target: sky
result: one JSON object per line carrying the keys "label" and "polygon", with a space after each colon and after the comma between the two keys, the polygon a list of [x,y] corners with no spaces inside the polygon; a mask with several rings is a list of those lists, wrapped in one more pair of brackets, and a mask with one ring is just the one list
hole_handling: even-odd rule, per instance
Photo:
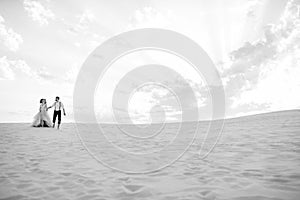
{"label": "sky", "polygon": [[[64,122],[74,122],[73,101],[73,93],[76,79],[82,65],[95,48],[108,39],[124,32],[141,28],[163,28],[183,34],[199,44],[211,59],[218,70],[225,90],[226,117],[235,117],[259,113],[300,108],[300,0],[236,0],[228,1],[214,0],[210,1],[198,0],[181,1],[177,0],[147,0],[111,1],[91,0],[84,1],[72,0],[0,0],[0,122],[31,122],[33,117],[38,111],[40,98],[46,98],[49,105],[53,103],[55,96],[60,96],[67,112]],[[112,65],[101,80],[95,92],[95,113],[99,122],[114,122],[112,104],[113,94],[120,92],[115,89],[122,77],[138,66],[148,64],[162,64],[173,69],[187,80],[197,99],[197,103],[191,105],[191,109],[199,109],[199,120],[209,118],[211,111],[211,101],[203,77],[199,76],[190,65],[174,55],[165,52],[146,50],[130,54],[121,58]],[[162,120],[177,121],[181,119],[182,109],[176,98],[169,90],[158,85],[145,85],[132,89],[128,103],[128,113],[130,120],[136,123],[158,122]],[[183,97],[187,87],[175,76],[168,81]],[[187,95],[180,104],[187,105],[191,99]]]}

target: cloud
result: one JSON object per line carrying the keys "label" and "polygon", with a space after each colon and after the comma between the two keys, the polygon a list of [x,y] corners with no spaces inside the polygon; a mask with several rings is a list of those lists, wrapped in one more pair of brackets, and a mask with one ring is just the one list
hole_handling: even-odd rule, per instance
{"label": "cloud", "polygon": [[245,7],[247,11],[247,15],[248,17],[252,17],[252,18],[256,17],[258,11],[260,7],[261,6],[263,5],[263,1],[259,0],[250,0],[252,1],[248,1],[246,4],[246,7]]}
{"label": "cloud", "polygon": [[39,78],[46,80],[53,80],[57,79],[53,74],[49,73],[45,67],[43,67],[41,68],[36,71],[35,72],[36,76]]}
{"label": "cloud", "polygon": [[87,9],[82,12],[82,14],[81,14],[76,17],[77,20],[75,24],[68,24],[69,28],[68,29],[69,32],[76,34],[92,34],[94,38],[95,37],[98,37],[98,35],[93,34],[88,31],[89,27],[90,27],[91,23],[95,22],[96,19],[95,16],[92,11]]}
{"label": "cloud", "polygon": [[32,69],[24,60],[10,60],[5,56],[4,56],[0,58],[0,79],[9,80],[14,80],[17,75],[25,75],[25,77],[26,77],[40,81],[51,80],[55,79],[55,77],[48,72],[45,67],[41,68],[37,70]]}
{"label": "cloud", "polygon": [[32,20],[38,22],[41,26],[43,25],[47,25],[49,24],[49,20],[51,20],[55,19],[55,15],[54,14],[50,9],[46,8],[42,5],[40,1],[32,0],[24,0],[24,8]]}
{"label": "cloud", "polygon": [[0,80],[14,80],[15,76],[14,72],[13,71],[10,67],[9,63],[7,62],[6,57],[2,57],[1,59],[0,57]]}
{"label": "cloud", "polygon": [[162,12],[157,9],[153,7],[148,6],[141,9],[136,10],[133,15],[130,19],[130,23],[129,28],[138,28],[155,27],[159,27],[163,28],[169,26],[174,18],[174,17],[171,11],[170,10]]}
{"label": "cloud", "polygon": [[0,43],[4,44],[9,50],[13,51],[17,51],[19,48],[21,43],[23,43],[23,40],[20,34],[16,33],[13,29],[9,28],[6,27],[4,18],[0,15]]}
{"label": "cloud", "polygon": [[141,123],[162,122],[166,120],[169,121],[175,121],[181,119],[182,112],[180,109],[180,104],[178,104],[176,97],[172,94],[165,88],[161,87],[157,85],[146,85],[136,90],[129,100],[128,105],[128,109],[129,115],[131,119],[134,123]]}
{"label": "cloud", "polygon": [[79,27],[81,27],[83,29],[87,28],[90,24],[91,23],[95,21],[95,15],[89,10],[85,10],[79,18],[79,25],[78,23]]}
{"label": "cloud", "polygon": [[[120,112],[128,112],[129,118],[122,117],[123,123],[129,123],[130,118],[134,124],[155,122],[156,123],[166,121],[170,122],[179,121],[182,119],[182,113],[184,112],[188,113],[192,110],[202,109],[207,106],[207,99],[209,95],[207,90],[204,94],[205,89],[194,83],[189,87],[186,82],[181,82],[174,78],[172,82],[164,83],[162,85],[171,85],[173,92],[169,91],[167,88],[151,83],[145,85],[141,87],[137,87],[132,84],[131,96],[128,101],[127,105],[128,110],[117,107],[113,107],[113,110]],[[96,98],[95,111],[97,114],[97,119],[102,122],[116,122],[113,118],[113,111],[109,109],[113,105],[110,103],[107,104],[102,102],[104,97],[100,96],[99,102]],[[190,89],[192,89],[198,101],[198,103],[191,101]],[[193,115],[187,116],[189,120],[199,120]],[[113,92],[124,93],[121,89]],[[121,98],[115,101],[125,101]],[[176,98],[180,96],[180,100]]]}
{"label": "cloud", "polygon": [[0,62],[3,69],[5,69],[10,72],[11,76],[12,74],[14,75],[10,77],[12,78],[11,80],[15,79],[16,72],[17,73],[21,73],[26,75],[32,78],[33,77],[36,75],[27,64],[25,61],[21,60],[10,60],[5,56],[1,58],[0,59],[1,60]]}
{"label": "cloud", "polygon": [[106,38],[107,37],[102,36],[97,33],[91,30],[95,27],[94,24],[96,21],[96,17],[94,13],[90,10],[86,9],[79,15],[75,16],[76,21],[72,23],[71,23],[64,21],[65,26],[67,27],[67,31],[72,34],[78,36],[84,36],[84,37],[78,38],[82,41],[77,41],[73,44],[78,48],[81,48],[86,50],[86,52],[89,52],[93,50],[103,42]]}
{"label": "cloud", "polygon": [[[149,123],[152,119],[156,122],[169,121],[180,121],[182,116],[182,112],[188,112],[192,110],[200,110],[206,107],[208,102],[209,94],[209,90],[201,84],[195,82],[191,80],[183,80],[178,77],[173,77],[168,81],[163,83],[163,85],[168,86],[172,86],[172,92],[165,88],[157,85],[147,85],[142,87],[137,90],[129,101],[128,107],[130,116],[133,121],[139,123]],[[198,120],[193,116],[187,116],[189,120]],[[196,97],[197,102],[192,101],[195,97],[191,96],[191,90]]]}
{"label": "cloud", "polygon": [[133,122],[138,123],[144,123],[151,122],[150,113],[152,108],[156,106],[157,105],[161,105],[159,98],[165,95],[166,91],[161,88],[154,85],[148,85],[150,86],[145,86],[141,88],[139,88],[129,100],[128,105],[128,109],[129,115],[133,121]]}
{"label": "cloud", "polygon": [[264,37],[253,43],[246,43],[246,44],[230,54],[230,68],[224,70],[222,75],[226,85],[226,92],[229,97],[232,109],[240,109],[246,105],[250,108],[262,108],[261,106],[268,110],[287,109],[296,108],[300,107],[295,103],[300,101],[299,90],[300,92],[300,80],[299,82],[300,72],[299,68],[300,62],[300,16],[299,11],[300,5],[300,1],[289,1],[287,4],[278,24],[270,24],[265,27]]}
{"label": "cloud", "polygon": [[273,110],[292,109],[299,108],[300,97],[299,93],[300,89],[300,79],[299,81],[300,73],[300,49],[298,49],[293,52],[279,57],[273,62],[268,63],[264,68],[257,84],[253,89],[244,91],[234,103],[233,106],[237,107],[241,105],[249,105],[253,104],[258,105],[266,105],[267,110]]}
{"label": "cloud", "polygon": [[64,76],[64,80],[67,82],[72,83],[70,84],[74,84],[74,83],[76,79],[80,69],[80,65],[78,63],[74,63],[72,67],[67,71],[66,72]]}

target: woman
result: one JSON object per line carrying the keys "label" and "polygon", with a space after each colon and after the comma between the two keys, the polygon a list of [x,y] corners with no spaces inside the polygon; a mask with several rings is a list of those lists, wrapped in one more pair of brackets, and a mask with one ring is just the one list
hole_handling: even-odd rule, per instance
{"label": "woman", "polygon": [[46,99],[42,99],[41,98],[40,103],[39,113],[36,114],[34,118],[34,122],[32,124],[33,127],[52,127],[52,123],[49,116],[47,112],[47,106]]}

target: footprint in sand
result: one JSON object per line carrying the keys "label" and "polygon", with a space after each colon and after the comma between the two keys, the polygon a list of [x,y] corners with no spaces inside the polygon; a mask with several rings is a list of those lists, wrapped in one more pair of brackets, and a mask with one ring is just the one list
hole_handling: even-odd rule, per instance
{"label": "footprint in sand", "polygon": [[123,188],[126,193],[131,194],[136,194],[142,192],[144,188],[145,187],[141,185],[137,185],[129,184],[131,185],[123,184]]}

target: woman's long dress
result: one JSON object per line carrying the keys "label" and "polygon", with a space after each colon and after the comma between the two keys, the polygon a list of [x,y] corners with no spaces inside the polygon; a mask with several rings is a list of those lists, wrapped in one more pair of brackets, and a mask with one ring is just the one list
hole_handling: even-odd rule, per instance
{"label": "woman's long dress", "polygon": [[38,113],[34,116],[34,120],[32,124],[33,127],[51,127],[52,125],[52,123],[47,111],[47,104],[41,104],[40,107],[40,112]]}

